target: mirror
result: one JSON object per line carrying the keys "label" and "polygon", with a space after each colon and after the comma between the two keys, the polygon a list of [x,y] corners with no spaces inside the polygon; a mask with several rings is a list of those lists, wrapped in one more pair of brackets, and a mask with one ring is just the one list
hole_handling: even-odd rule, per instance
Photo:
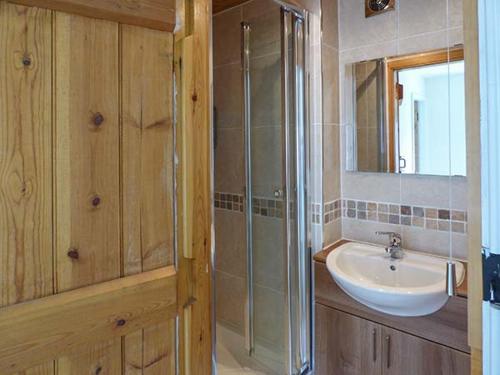
{"label": "mirror", "polygon": [[455,175],[466,176],[466,160],[464,70],[463,48],[454,48],[410,55],[391,57],[355,63],[347,66],[346,71],[353,92],[352,119],[353,126],[349,127],[347,147],[347,169],[351,171],[435,175],[444,176]]}

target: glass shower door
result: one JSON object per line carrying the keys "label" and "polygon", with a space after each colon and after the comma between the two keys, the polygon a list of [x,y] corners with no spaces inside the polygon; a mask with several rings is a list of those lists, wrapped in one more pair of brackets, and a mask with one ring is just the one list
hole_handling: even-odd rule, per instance
{"label": "glass shower door", "polygon": [[278,374],[300,374],[309,367],[310,345],[310,326],[309,259],[306,239],[305,148],[306,137],[305,126],[305,19],[292,10],[270,0],[266,7],[261,7],[261,12],[243,14],[244,21],[242,25],[244,106],[247,204],[251,202],[251,209],[247,209],[247,273],[246,344],[249,354]]}

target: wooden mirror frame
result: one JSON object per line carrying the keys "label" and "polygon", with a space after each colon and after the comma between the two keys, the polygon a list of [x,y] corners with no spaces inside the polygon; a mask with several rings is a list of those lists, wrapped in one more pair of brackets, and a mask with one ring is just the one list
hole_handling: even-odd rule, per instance
{"label": "wooden mirror frame", "polygon": [[386,97],[385,110],[388,115],[386,119],[388,150],[387,156],[388,158],[389,173],[396,173],[395,147],[396,107],[399,99],[399,95],[397,86],[396,75],[397,71],[412,68],[445,63],[450,62],[464,60],[464,51],[462,47],[456,47],[451,49],[444,49],[421,53],[388,58],[387,57],[385,66],[386,84]]}

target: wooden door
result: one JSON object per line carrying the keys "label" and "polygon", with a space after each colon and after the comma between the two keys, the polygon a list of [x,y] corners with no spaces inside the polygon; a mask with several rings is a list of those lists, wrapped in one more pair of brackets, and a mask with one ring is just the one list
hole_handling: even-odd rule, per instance
{"label": "wooden door", "polygon": [[316,374],[321,375],[381,375],[381,326],[366,320],[321,305],[316,303],[316,328],[315,332],[316,348]]}
{"label": "wooden door", "polygon": [[470,356],[467,354],[396,330],[385,327],[382,327],[382,334],[383,343],[382,348],[382,366],[384,375],[466,375],[470,374]]}
{"label": "wooden door", "polygon": [[[200,104],[190,111],[194,119],[189,125],[201,130],[184,139],[180,151],[185,147],[191,151],[192,180],[175,184],[174,101],[174,51],[175,1],[90,0],[85,2],[78,0],[0,0],[0,374],[25,373],[36,375],[120,374],[145,375],[183,373],[209,374],[211,353],[210,300],[210,177],[206,172],[210,163],[210,93],[207,38],[199,40],[198,50],[192,52],[197,64],[185,64],[184,71],[197,70],[192,80]],[[193,233],[194,240],[184,245],[189,261],[181,254],[175,268],[175,185],[181,191],[188,190],[195,201],[189,208],[197,212],[188,216],[182,206],[178,213],[183,219],[176,228]],[[209,8],[205,0],[196,0],[183,8],[193,19],[186,19],[192,33],[209,35]],[[176,363],[176,340],[181,348],[182,363]],[[193,313],[184,324],[184,310]],[[177,329],[176,320],[180,315],[183,326]]]}

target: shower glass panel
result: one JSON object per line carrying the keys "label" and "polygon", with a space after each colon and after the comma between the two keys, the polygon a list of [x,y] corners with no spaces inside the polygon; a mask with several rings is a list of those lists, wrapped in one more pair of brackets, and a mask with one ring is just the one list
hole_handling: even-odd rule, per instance
{"label": "shower glass panel", "polygon": [[252,17],[245,17],[242,26],[242,55],[244,98],[243,118],[245,125],[246,194],[247,207],[251,201],[251,210],[247,210],[247,250],[246,345],[249,355],[279,374],[305,374],[310,366],[310,253],[307,244],[306,213],[306,101],[306,75],[307,15],[279,3],[269,2],[265,12]]}

